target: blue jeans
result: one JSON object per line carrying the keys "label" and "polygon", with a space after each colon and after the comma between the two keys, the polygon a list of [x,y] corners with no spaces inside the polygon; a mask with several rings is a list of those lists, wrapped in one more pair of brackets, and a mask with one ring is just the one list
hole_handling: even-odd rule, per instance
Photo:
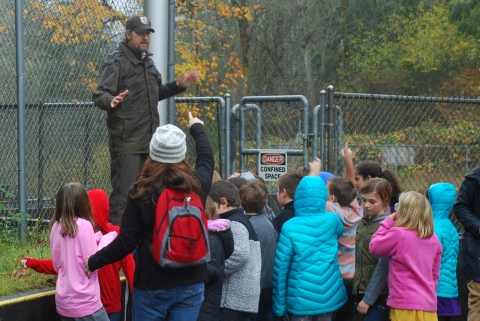
{"label": "blue jeans", "polygon": [[371,306],[368,310],[367,315],[364,316],[363,321],[388,321],[389,319],[389,314],[384,311],[379,310],[377,307],[373,306]]}
{"label": "blue jeans", "polygon": [[173,321],[196,320],[202,303],[204,298],[204,282],[186,286],[180,286],[171,288],[154,290],[144,290],[134,289],[133,302],[133,321]]}
{"label": "blue jeans", "polygon": [[102,307],[102,308],[90,315],[89,315],[82,317],[70,317],[60,316],[62,321],[109,321],[107,314],[103,306]]}
{"label": "blue jeans", "polygon": [[120,321],[121,319],[121,312],[117,312],[113,313],[109,313],[108,316],[109,320],[112,321]]}

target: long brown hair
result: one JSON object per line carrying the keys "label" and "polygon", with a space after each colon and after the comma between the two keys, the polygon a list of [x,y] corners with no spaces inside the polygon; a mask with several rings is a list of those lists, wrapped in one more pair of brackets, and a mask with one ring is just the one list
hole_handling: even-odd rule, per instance
{"label": "long brown hair", "polygon": [[133,199],[151,196],[152,201],[156,203],[161,192],[167,187],[179,188],[184,190],[189,193],[193,191],[195,193],[201,198],[203,194],[199,181],[195,176],[188,163],[184,160],[178,163],[163,163],[154,161],[148,156],[144,164],[141,172],[127,194]]}
{"label": "long brown hair", "polygon": [[76,218],[81,218],[91,222],[93,228],[95,229],[96,223],[92,216],[90,202],[85,188],[79,183],[72,182],[66,184],[61,187],[56,196],[56,203],[53,217],[49,225],[50,228],[56,222],[61,222],[62,227],[60,232],[62,237],[69,236],[73,238],[76,234],[77,230]]}

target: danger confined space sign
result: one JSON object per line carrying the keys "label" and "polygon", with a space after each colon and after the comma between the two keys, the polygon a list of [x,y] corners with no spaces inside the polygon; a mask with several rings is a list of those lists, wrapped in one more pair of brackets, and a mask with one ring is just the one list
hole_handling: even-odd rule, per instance
{"label": "danger confined space sign", "polygon": [[259,152],[259,158],[258,175],[266,181],[277,181],[280,176],[286,174],[287,170],[287,152],[280,150],[263,150]]}

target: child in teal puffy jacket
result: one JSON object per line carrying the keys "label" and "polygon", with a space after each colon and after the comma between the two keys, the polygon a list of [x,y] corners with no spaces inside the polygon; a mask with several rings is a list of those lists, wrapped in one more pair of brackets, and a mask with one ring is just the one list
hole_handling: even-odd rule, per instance
{"label": "child in teal puffy jacket", "polygon": [[282,228],[276,253],[274,270],[273,311],[277,316],[286,316],[288,320],[323,321],[332,319],[333,312],[343,306],[347,300],[346,292],[341,275],[337,258],[338,246],[338,239],[344,232],[343,224],[336,215],[325,210],[328,194],[324,181],[318,174],[322,168],[319,158],[309,164],[310,174],[302,179],[297,188],[294,199],[295,217],[286,222]]}
{"label": "child in teal puffy jacket", "polygon": [[434,231],[440,241],[443,251],[441,258],[440,272],[440,276],[437,289],[437,313],[439,321],[445,321],[450,320],[450,317],[461,315],[461,307],[458,295],[458,288],[456,271],[459,248],[459,236],[457,230],[449,218],[450,213],[456,200],[457,193],[455,187],[449,183],[438,183],[430,186],[425,195],[430,202],[432,210],[434,222]]}

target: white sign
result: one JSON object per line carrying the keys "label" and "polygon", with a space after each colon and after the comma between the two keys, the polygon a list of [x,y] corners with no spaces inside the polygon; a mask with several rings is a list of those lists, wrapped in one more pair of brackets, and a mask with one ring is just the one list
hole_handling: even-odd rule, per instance
{"label": "white sign", "polygon": [[258,158],[258,175],[266,181],[277,181],[279,177],[287,173],[287,152],[284,150],[260,150]]}

